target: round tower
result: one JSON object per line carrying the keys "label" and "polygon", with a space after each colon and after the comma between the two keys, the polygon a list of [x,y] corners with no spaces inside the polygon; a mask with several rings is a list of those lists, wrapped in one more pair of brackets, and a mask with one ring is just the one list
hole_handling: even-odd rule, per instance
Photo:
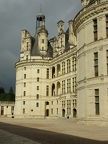
{"label": "round tower", "polygon": [[41,11],[37,16],[36,26],[38,37],[38,45],[39,51],[40,51],[42,55],[46,55],[47,54],[48,42],[48,32],[45,27],[45,17],[43,13]]}
{"label": "round tower", "polygon": [[92,123],[93,124],[105,124],[108,119],[108,86],[107,82],[108,76],[108,67],[107,63],[108,63],[107,59],[108,53],[108,31],[107,27],[108,15],[108,8],[107,10],[108,5],[108,1],[106,1],[90,0],[88,6],[81,10],[75,18],[74,21],[74,30],[76,34],[77,38],[77,84],[78,82],[77,91],[77,109],[78,113],[77,114],[79,122],[84,122],[88,124]]}

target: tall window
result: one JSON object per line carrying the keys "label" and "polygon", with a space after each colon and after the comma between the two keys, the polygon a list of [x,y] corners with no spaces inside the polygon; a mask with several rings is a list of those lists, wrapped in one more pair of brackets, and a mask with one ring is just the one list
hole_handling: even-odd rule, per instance
{"label": "tall window", "polygon": [[94,41],[97,41],[98,39],[98,28],[97,23],[97,19],[95,19],[93,20],[94,24]]}
{"label": "tall window", "polygon": [[26,91],[22,92],[24,93],[24,96],[26,96]]}
{"label": "tall window", "polygon": [[55,67],[53,65],[52,70],[52,78],[55,78]]}
{"label": "tall window", "polygon": [[49,78],[49,69],[48,67],[46,72],[47,72],[46,76],[48,80]]}
{"label": "tall window", "polygon": [[76,58],[74,56],[72,59],[72,71],[75,71],[76,69]]}
{"label": "tall window", "polygon": [[42,43],[44,43],[44,39],[42,39]]}
{"label": "tall window", "polygon": [[63,80],[62,83],[62,94],[66,93],[65,92],[65,80]]}
{"label": "tall window", "polygon": [[68,58],[67,63],[67,73],[70,72],[70,60]]}
{"label": "tall window", "polygon": [[106,36],[108,39],[108,15],[106,15]]}
{"label": "tall window", "polygon": [[24,79],[26,79],[26,74],[24,74]]}
{"label": "tall window", "polygon": [[23,101],[23,105],[25,105],[25,101]]}
{"label": "tall window", "polygon": [[70,115],[71,113],[71,101],[69,100],[67,100],[67,114]]}
{"label": "tall window", "polygon": [[98,76],[98,52],[94,53],[94,70],[95,76]]}
{"label": "tall window", "polygon": [[108,50],[106,50],[106,56],[107,68],[107,76],[108,74]]}
{"label": "tall window", "polygon": [[62,62],[62,74],[65,74],[65,62]]}
{"label": "tall window", "polygon": [[71,79],[67,79],[67,93],[71,92]]}
{"label": "tall window", "polygon": [[62,108],[65,108],[65,101],[62,101]]}
{"label": "tall window", "polygon": [[23,114],[25,114],[25,109],[23,107]]}
{"label": "tall window", "polygon": [[58,113],[58,107],[57,109],[57,115]]}
{"label": "tall window", "polygon": [[37,77],[37,82],[39,82],[39,77]]}
{"label": "tall window", "polygon": [[99,89],[95,89],[95,114],[98,115],[99,115]]}
{"label": "tall window", "polygon": [[73,83],[72,81],[73,85],[73,92],[76,92],[76,77],[75,77],[72,79]]}
{"label": "tall window", "polygon": [[26,87],[26,83],[24,81],[24,87]]}
{"label": "tall window", "polygon": [[53,114],[53,109],[51,109],[51,114]]}
{"label": "tall window", "polygon": [[24,67],[24,70],[26,70],[26,67]]}
{"label": "tall window", "polygon": [[37,86],[37,90],[39,90],[39,86]]}
{"label": "tall window", "polygon": [[39,94],[37,94],[36,97],[36,99],[39,99]]}
{"label": "tall window", "polygon": [[49,96],[49,86],[47,84],[46,89],[46,96]]}
{"label": "tall window", "polygon": [[28,55],[26,55],[26,60],[28,60]]}
{"label": "tall window", "polygon": [[39,107],[39,103],[37,101],[36,106],[37,107]]}
{"label": "tall window", "polygon": [[75,99],[73,99],[73,108],[76,108],[77,104],[77,100]]}
{"label": "tall window", "polygon": [[37,69],[37,73],[39,73],[39,69]]}

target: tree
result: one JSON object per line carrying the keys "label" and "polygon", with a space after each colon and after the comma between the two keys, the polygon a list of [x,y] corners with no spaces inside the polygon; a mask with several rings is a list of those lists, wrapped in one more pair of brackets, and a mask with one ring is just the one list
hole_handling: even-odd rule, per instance
{"label": "tree", "polygon": [[10,87],[9,93],[13,93],[13,89],[14,88]]}
{"label": "tree", "polygon": [[3,87],[0,87],[0,94],[6,93],[5,92],[5,91]]}
{"label": "tree", "polygon": [[11,86],[8,94],[7,92],[7,100],[10,101],[15,101],[15,95],[13,91],[13,88]]}
{"label": "tree", "polygon": [[15,101],[15,95],[13,91],[13,88],[11,86],[9,92],[7,93],[3,90],[5,89],[1,87],[0,90],[0,101]]}

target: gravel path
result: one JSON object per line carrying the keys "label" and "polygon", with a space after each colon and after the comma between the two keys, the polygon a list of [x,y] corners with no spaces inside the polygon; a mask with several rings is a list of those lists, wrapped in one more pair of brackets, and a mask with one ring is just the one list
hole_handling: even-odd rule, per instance
{"label": "gravel path", "polygon": [[[43,120],[31,119],[14,119],[4,118],[0,118],[0,129],[3,131],[0,131],[0,144],[13,144],[16,143],[21,144],[25,143],[30,144],[40,143],[41,144],[105,144],[103,143],[108,144],[108,127],[93,126],[81,125],[77,125],[76,122],[70,119],[61,119],[53,120],[47,119]],[[4,140],[8,141],[8,143],[2,142]],[[5,135],[4,131],[6,131],[7,135]],[[9,138],[11,142],[9,143]],[[20,140],[20,142],[17,141]]]}

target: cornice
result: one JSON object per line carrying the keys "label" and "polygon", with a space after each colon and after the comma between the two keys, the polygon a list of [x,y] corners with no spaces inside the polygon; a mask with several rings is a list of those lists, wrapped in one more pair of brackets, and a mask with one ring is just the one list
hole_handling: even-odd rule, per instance
{"label": "cornice", "polygon": [[104,0],[105,1],[98,4],[96,2],[95,4],[88,7],[86,7],[79,12],[74,19],[74,30],[76,34],[76,31],[82,23],[85,23],[83,22],[91,18],[96,15],[97,15],[102,12],[104,12],[108,10],[108,1]]}
{"label": "cornice", "polygon": [[45,60],[35,59],[37,60],[33,59],[33,61],[31,58],[30,60],[26,60],[20,61],[15,64],[15,68],[25,66],[35,66],[37,65],[40,66],[38,65],[43,66],[49,66],[49,60]]}
{"label": "cornice", "polygon": [[[88,87],[98,85],[108,84],[108,82],[104,80],[107,80],[108,76],[106,75],[101,74],[101,75],[97,77],[93,77],[87,78],[86,77],[83,79],[79,81],[78,82],[78,88],[82,87],[86,85],[86,87]],[[93,81],[93,83],[91,84],[88,82]],[[82,84],[85,84],[83,86],[79,86]],[[96,82],[97,81],[99,82]]]}
{"label": "cornice", "polygon": [[[86,44],[83,45],[83,46],[77,50],[77,58],[81,57],[83,55],[91,51],[91,52],[94,52],[95,50],[100,50],[100,51],[103,51],[103,47],[105,47],[105,46],[107,47],[108,45],[107,43],[104,42],[108,40],[108,38],[103,38],[103,39],[100,39],[96,41],[90,42],[90,43]],[[89,50],[88,47],[92,47]],[[103,43],[105,44],[103,45]],[[99,44],[98,43],[99,43]],[[97,45],[98,44],[98,45]]]}

